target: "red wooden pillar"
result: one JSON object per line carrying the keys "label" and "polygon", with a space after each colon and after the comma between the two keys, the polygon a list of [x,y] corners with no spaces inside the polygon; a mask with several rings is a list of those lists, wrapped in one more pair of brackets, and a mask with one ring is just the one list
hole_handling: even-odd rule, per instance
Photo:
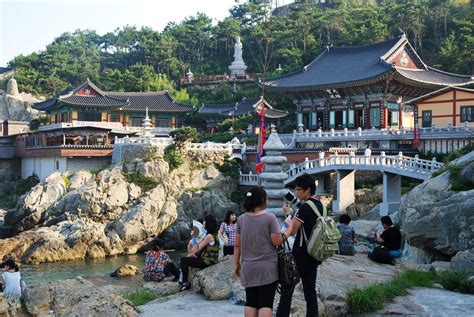
{"label": "red wooden pillar", "polygon": [[380,107],[380,128],[386,128],[387,126],[387,121],[386,123],[387,117],[387,108],[381,104]]}
{"label": "red wooden pillar", "polygon": [[456,97],[456,91],[457,90],[453,89],[453,100],[452,117],[452,125],[455,126],[456,126],[456,100],[457,102]]}

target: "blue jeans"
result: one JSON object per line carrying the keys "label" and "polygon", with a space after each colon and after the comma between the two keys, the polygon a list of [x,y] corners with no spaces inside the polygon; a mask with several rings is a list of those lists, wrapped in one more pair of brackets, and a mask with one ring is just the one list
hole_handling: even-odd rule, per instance
{"label": "blue jeans", "polygon": [[402,254],[400,250],[393,250],[389,251],[389,253],[390,257],[394,258],[398,258],[402,256]]}

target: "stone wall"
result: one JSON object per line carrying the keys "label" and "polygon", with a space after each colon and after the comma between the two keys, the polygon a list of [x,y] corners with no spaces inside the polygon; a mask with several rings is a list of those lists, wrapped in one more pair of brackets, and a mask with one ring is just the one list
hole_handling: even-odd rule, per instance
{"label": "stone wall", "polygon": [[68,172],[72,173],[81,170],[85,170],[96,171],[101,170],[110,166],[111,164],[111,157],[92,157],[90,158],[80,157],[67,158],[67,164],[66,168]]}
{"label": "stone wall", "polygon": [[21,165],[20,160],[16,159],[0,159],[0,182],[11,181],[19,179],[21,176]]}
{"label": "stone wall", "polygon": [[115,144],[114,147],[112,157],[112,164],[118,164],[124,162],[130,162],[137,159],[143,159],[147,157],[153,150],[153,148],[160,148],[162,151],[164,148],[164,146],[153,146],[149,144],[135,143],[130,144]]}

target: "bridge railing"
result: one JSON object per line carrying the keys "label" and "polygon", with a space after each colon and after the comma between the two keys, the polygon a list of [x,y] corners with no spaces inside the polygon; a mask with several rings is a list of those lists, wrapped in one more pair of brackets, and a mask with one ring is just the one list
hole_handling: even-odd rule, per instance
{"label": "bridge railing", "polygon": [[[350,155],[340,155],[336,154],[325,158],[322,151],[319,158],[311,160],[307,158],[301,163],[296,165],[292,163],[291,167],[286,171],[290,179],[308,170],[320,168],[327,166],[347,165],[360,166],[381,166],[393,168],[400,171],[408,171],[415,174],[422,175],[422,178],[426,177],[435,171],[443,167],[444,164],[436,161],[436,157],[431,160],[418,159],[418,156],[412,157],[404,156],[400,151],[399,155],[393,156],[386,156],[383,151],[380,156],[373,156],[368,152],[362,156],[356,156],[354,152],[350,153]],[[241,174],[239,181],[241,184],[250,185],[258,185],[258,174]]]}

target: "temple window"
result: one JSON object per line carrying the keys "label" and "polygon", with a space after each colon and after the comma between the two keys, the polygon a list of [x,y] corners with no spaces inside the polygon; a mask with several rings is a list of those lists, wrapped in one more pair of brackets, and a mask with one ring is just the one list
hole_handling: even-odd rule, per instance
{"label": "temple window", "polygon": [[101,113],[99,112],[95,112],[81,111],[79,112],[78,113],[78,121],[101,121]]}
{"label": "temple window", "polygon": [[473,116],[474,110],[474,106],[462,106],[461,109],[461,122],[474,122],[474,114]]}

